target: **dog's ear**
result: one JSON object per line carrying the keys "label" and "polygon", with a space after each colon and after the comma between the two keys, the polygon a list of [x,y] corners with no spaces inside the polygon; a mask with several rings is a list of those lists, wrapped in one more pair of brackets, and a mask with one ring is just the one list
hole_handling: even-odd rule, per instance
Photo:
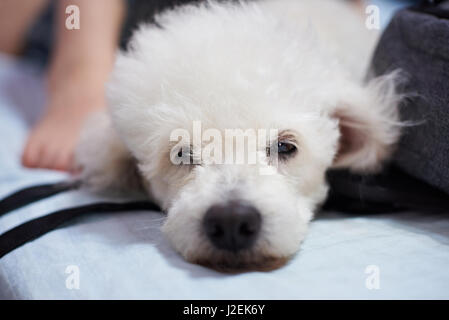
{"label": "dog's ear", "polygon": [[365,87],[348,89],[343,96],[341,101],[333,112],[332,116],[337,119],[340,132],[340,136],[337,154],[334,160],[333,167],[342,167],[349,168],[354,171],[377,171],[392,152],[395,145],[399,137],[400,129],[397,106],[401,97],[396,93],[395,88],[394,75],[390,75],[377,78],[373,80]]}

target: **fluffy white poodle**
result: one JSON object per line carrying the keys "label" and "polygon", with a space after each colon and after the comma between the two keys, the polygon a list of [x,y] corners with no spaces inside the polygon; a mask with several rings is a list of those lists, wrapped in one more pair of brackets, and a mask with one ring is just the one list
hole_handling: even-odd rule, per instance
{"label": "fluffy white poodle", "polygon": [[[299,249],[316,208],[325,199],[327,191],[325,171],[334,167],[345,167],[358,171],[376,170],[389,155],[399,136],[397,113],[398,96],[395,92],[393,74],[365,81],[368,63],[376,40],[376,32],[366,29],[363,17],[344,2],[332,0],[261,0],[238,3],[214,2],[185,6],[158,15],[155,24],[144,24],[134,33],[129,52],[119,54],[112,77],[107,86],[109,112],[90,118],[80,143],[77,158],[86,185],[96,190],[143,190],[167,212],[163,231],[176,250],[189,261],[218,268],[237,268],[264,269],[280,266]],[[222,163],[216,155],[234,150],[225,137],[228,129],[268,133],[256,144],[257,163]],[[261,165],[275,167],[271,174],[261,173]],[[236,154],[250,154],[246,149],[236,148]],[[200,138],[189,139],[197,134],[200,123]]]}

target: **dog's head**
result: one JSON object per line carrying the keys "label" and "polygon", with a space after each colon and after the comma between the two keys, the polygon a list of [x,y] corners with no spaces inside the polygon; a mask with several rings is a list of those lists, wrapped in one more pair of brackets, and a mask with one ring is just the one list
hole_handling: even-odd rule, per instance
{"label": "dog's head", "polygon": [[362,86],[346,74],[336,58],[328,56],[313,42],[296,42],[289,33],[268,25],[275,22],[234,18],[234,25],[224,27],[218,18],[205,15],[200,22],[190,19],[191,14],[180,14],[174,18],[165,17],[165,30],[144,26],[135,37],[129,53],[120,55],[108,91],[113,121],[120,136],[137,161],[139,170],[152,195],[168,213],[163,230],[176,249],[189,261],[225,268],[268,268],[278,266],[297,251],[316,207],[326,197],[325,171],[332,167],[347,167],[357,170],[373,170],[386,158],[397,138],[396,116],[396,98],[391,77],[383,77]]}

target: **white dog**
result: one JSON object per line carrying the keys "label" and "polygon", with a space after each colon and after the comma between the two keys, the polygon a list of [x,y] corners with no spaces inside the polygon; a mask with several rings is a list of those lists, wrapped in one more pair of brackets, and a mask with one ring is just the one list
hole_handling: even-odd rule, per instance
{"label": "white dog", "polygon": [[[316,208],[325,198],[327,191],[325,171],[334,167],[345,167],[358,171],[376,170],[388,156],[399,136],[397,109],[398,97],[394,88],[394,76],[385,76],[365,82],[364,77],[377,35],[366,28],[362,16],[344,2],[329,0],[262,0],[242,3],[209,2],[205,4],[185,6],[157,15],[157,25],[143,25],[135,33],[128,53],[119,53],[112,77],[108,84],[109,113],[90,118],[76,155],[86,184],[98,190],[122,189],[127,190],[142,188],[168,213],[162,230],[176,249],[189,261],[219,268],[271,268],[281,265],[298,250]],[[260,174],[259,165],[247,164],[216,164],[195,151],[205,145],[204,138],[200,143],[183,145],[170,139],[174,130],[183,129],[192,133],[194,121],[201,121],[202,130],[213,129],[219,132],[234,128],[277,130],[279,134],[256,150],[269,160],[273,141],[278,155],[277,169],[272,175]],[[196,164],[175,165],[171,159],[172,154],[200,159]]]}

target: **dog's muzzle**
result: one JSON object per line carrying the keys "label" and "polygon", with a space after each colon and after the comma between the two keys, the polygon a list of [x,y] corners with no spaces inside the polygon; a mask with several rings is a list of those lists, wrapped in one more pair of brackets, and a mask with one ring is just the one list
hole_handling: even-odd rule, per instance
{"label": "dog's muzzle", "polygon": [[207,211],[203,220],[203,229],[208,238],[216,248],[236,253],[237,252],[244,249],[250,249],[256,241],[260,232],[262,222],[261,215],[256,208],[246,203],[238,201],[232,201],[225,204],[219,204],[211,206]]}

